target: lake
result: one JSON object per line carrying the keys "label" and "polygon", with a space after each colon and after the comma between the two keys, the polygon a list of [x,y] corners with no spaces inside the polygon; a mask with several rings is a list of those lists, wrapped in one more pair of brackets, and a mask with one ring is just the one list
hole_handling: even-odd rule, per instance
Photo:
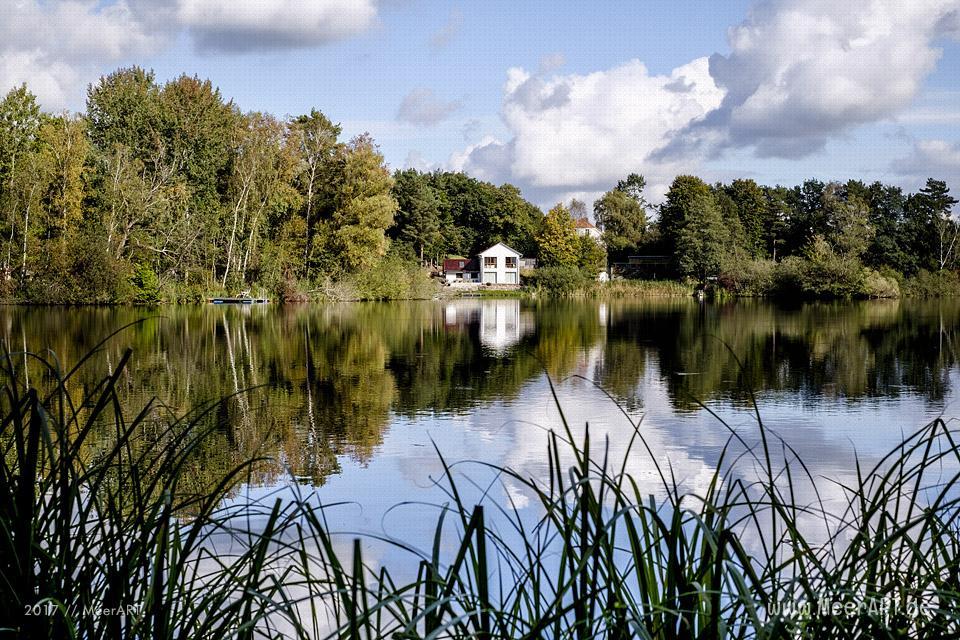
{"label": "lake", "polygon": [[[337,524],[347,531],[388,531],[428,544],[434,521],[422,513],[444,498],[432,485],[444,473],[437,450],[449,461],[477,461],[509,466],[528,477],[545,479],[547,430],[562,429],[561,409],[578,440],[588,422],[594,447],[608,446],[612,460],[627,459],[627,468],[657,496],[658,478],[649,456],[668,463],[678,483],[691,491],[703,490],[733,429],[748,442],[757,435],[753,398],[765,424],[794,449],[815,476],[841,482],[855,478],[854,456],[872,463],[910,433],[940,415],[957,416],[959,302],[913,300],[779,306],[757,301],[712,304],[683,299],[539,302],[513,299],[463,299],[446,301],[298,306],[118,308],[0,307],[0,335],[11,350],[54,353],[66,368],[123,326],[70,382],[78,397],[115,369],[127,346],[134,351],[120,381],[120,397],[130,417],[155,395],[159,421],[205,406],[216,433],[198,453],[197,476],[213,475],[253,455],[271,458],[243,487],[248,497],[291,490],[312,491],[321,503],[345,503]],[[477,492],[522,510],[532,499],[523,486],[490,475],[481,464],[457,466],[457,470],[476,479]],[[636,419],[644,441],[626,455]],[[36,384],[45,378],[35,362],[24,373]],[[559,408],[550,390],[554,381]]]}

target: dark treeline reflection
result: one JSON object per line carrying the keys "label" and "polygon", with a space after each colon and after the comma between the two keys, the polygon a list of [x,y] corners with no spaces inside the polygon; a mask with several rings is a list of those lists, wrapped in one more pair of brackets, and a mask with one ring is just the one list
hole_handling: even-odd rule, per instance
{"label": "dark treeline reflection", "polygon": [[[758,392],[788,392],[792,404],[828,400],[842,402],[910,394],[939,404],[948,390],[947,370],[954,365],[960,303],[899,301],[807,305],[791,309],[747,301],[712,306],[684,300],[530,303],[513,300],[462,300],[447,302],[357,304],[276,308],[173,307],[152,311],[130,308],[47,308],[5,307],[0,310],[0,334],[9,350],[53,353],[68,368],[118,327],[141,320],[112,338],[71,382],[78,396],[112,371],[128,346],[134,351],[122,378],[121,397],[131,415],[154,395],[162,404],[157,421],[230,395],[210,412],[217,433],[198,454],[198,486],[204,469],[217,469],[259,453],[279,460],[261,472],[265,483],[287,466],[306,481],[318,484],[339,468],[340,455],[367,462],[395,417],[461,413],[491,401],[520,401],[524,387],[547,371],[557,379],[576,374],[592,378],[633,411],[643,409],[646,376],[663,379],[676,412],[697,410],[696,401],[727,400],[746,407],[749,387]],[[20,372],[32,385],[50,383],[35,363]]]}

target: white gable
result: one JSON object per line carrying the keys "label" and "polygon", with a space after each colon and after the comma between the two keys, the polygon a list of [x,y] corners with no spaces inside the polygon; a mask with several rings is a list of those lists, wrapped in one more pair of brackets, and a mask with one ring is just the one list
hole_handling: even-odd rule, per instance
{"label": "white gable", "polygon": [[498,243],[477,254],[483,256],[493,255],[500,256],[509,256],[520,257],[520,253],[502,243]]}
{"label": "white gable", "polygon": [[519,285],[520,281],[519,267],[520,253],[502,243],[497,243],[478,254],[481,283],[488,284]]}

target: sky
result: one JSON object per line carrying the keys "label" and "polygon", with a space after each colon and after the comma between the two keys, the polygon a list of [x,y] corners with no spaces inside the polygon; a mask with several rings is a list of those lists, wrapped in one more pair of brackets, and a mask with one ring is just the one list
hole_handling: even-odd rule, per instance
{"label": "sky", "polygon": [[589,202],[632,171],[646,175],[650,200],[660,200],[676,174],[695,173],[710,181],[749,177],[766,184],[796,184],[807,178],[880,180],[916,190],[929,176],[947,180],[960,193],[960,0],[634,1],[630,2],[367,0],[0,0],[0,92],[26,82],[49,111],[83,111],[87,85],[118,67],[137,65],[153,70],[161,82],[185,73],[208,78],[242,110],[295,116],[316,107],[342,125],[345,137],[370,132],[392,168],[463,170],[481,179],[518,184],[527,198],[544,207],[576,196]]}

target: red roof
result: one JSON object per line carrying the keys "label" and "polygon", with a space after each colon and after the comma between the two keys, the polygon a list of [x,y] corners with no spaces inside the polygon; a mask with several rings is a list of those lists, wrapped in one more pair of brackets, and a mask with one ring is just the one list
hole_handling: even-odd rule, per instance
{"label": "red roof", "polygon": [[443,268],[444,272],[469,271],[479,271],[479,260],[475,259],[445,259],[443,262]]}
{"label": "red roof", "polygon": [[574,222],[574,227],[580,229],[588,229],[595,228],[595,225],[590,222],[587,218],[583,217],[577,218]]}

